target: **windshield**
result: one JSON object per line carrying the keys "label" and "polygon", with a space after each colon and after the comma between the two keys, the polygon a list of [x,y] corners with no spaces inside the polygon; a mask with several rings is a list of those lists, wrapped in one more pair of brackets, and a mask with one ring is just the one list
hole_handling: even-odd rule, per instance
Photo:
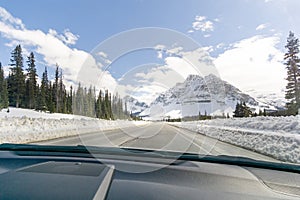
{"label": "windshield", "polygon": [[71,1],[13,1],[0,2],[0,143],[51,145],[52,146],[68,146],[107,147],[140,149],[164,152],[192,153],[200,156],[211,155],[221,155],[249,158],[262,161],[300,163],[300,70],[299,49],[300,25],[299,1],[274,0],[186,1]]}

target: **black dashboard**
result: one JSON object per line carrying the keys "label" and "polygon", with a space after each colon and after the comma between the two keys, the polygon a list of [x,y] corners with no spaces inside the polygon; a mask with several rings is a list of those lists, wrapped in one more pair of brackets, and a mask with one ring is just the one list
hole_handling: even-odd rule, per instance
{"label": "black dashboard", "polygon": [[168,165],[168,158],[164,158],[140,156],[128,156],[106,153],[97,154],[97,159],[84,153],[80,153],[10,150],[0,151],[0,199],[226,199],[245,199],[262,199],[266,200],[277,199],[287,200],[300,199],[300,174],[275,170],[216,163],[181,160],[177,160]]}

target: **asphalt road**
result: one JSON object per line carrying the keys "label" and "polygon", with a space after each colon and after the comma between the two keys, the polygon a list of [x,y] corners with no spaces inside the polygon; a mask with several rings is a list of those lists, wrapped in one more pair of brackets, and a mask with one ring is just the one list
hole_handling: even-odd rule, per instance
{"label": "asphalt road", "polygon": [[260,160],[275,161],[276,160],[267,156],[248,150],[226,143],[217,140],[188,130],[175,127],[165,123],[151,123],[151,124],[140,126],[104,131],[98,131],[91,133],[75,136],[45,141],[36,143],[36,144],[59,145],[77,145],[100,146],[126,147],[135,148],[142,148],[171,151],[188,152],[209,155],[226,155],[247,157]]}

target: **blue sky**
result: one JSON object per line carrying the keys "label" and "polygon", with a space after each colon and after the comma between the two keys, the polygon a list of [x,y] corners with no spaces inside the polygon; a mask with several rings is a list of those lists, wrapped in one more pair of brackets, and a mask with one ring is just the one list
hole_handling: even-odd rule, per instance
{"label": "blue sky", "polygon": [[[282,56],[287,35],[290,30],[294,31],[296,35],[300,35],[300,11],[300,1],[296,0],[236,0],[186,1],[162,0],[102,1],[95,0],[85,1],[67,1],[49,0],[37,1],[29,0],[25,1],[19,0],[0,0],[1,9],[0,16],[0,60],[4,66],[9,64],[10,53],[16,44],[22,44],[25,54],[31,51],[35,51],[38,62],[38,70],[40,74],[46,65],[51,73],[57,62],[64,70],[66,81],[72,84],[78,72],[79,64],[100,43],[112,36],[121,32],[136,28],[149,27],[159,27],[179,31],[197,42],[203,47],[218,70],[221,77],[244,91],[250,92],[254,90],[260,93],[280,93],[284,86],[284,67],[282,63]],[[160,56],[155,51],[142,51],[124,56],[111,64],[111,69],[107,74],[107,82],[114,83],[133,67],[153,62],[159,65],[171,68],[176,65],[184,66],[181,61],[169,54]],[[271,69],[274,76],[262,83],[261,76]],[[195,52],[182,52],[178,53],[187,56],[192,56]],[[151,92],[164,90],[152,88]],[[108,60],[110,56],[103,54]],[[274,84],[277,86],[275,91]]]}

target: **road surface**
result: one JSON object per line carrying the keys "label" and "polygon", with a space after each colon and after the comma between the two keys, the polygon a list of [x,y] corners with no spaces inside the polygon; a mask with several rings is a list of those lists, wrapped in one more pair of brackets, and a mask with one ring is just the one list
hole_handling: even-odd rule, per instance
{"label": "road surface", "polygon": [[58,145],[77,145],[100,146],[126,147],[135,148],[143,148],[160,150],[165,151],[171,151],[188,152],[207,155],[226,155],[247,157],[260,160],[275,161],[276,160],[267,156],[248,150],[226,143],[217,140],[192,131],[175,127],[165,123],[150,123],[150,124],[106,131],[98,131],[91,133],[81,135],[38,142],[35,144]]}

